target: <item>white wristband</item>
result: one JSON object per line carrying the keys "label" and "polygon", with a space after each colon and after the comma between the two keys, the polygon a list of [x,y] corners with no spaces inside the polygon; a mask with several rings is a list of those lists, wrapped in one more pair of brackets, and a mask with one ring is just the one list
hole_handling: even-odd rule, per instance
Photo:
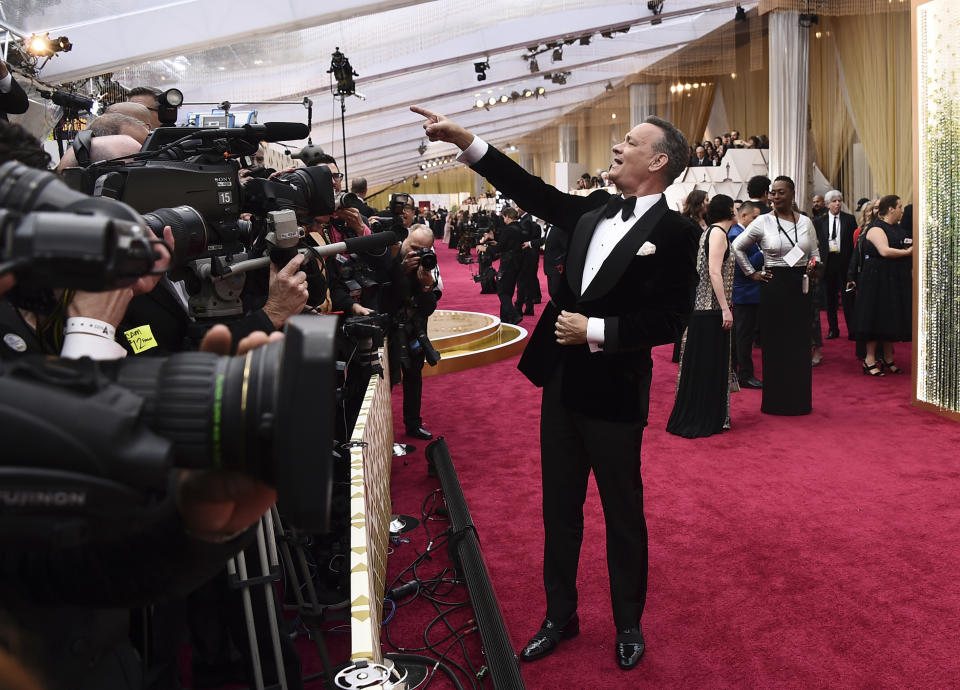
{"label": "white wristband", "polygon": [[75,333],[81,333],[94,335],[113,341],[115,336],[115,327],[108,323],[100,320],[88,317],[71,317],[66,320],[64,331],[64,335]]}

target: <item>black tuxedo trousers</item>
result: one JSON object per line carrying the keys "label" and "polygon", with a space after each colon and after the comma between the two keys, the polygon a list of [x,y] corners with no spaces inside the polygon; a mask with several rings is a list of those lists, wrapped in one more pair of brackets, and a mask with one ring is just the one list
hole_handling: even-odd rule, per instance
{"label": "black tuxedo trousers", "polygon": [[[607,561],[614,621],[618,629],[638,625],[646,599],[648,560],[647,531],[643,508],[643,493],[641,477],[641,443],[645,422],[616,422],[590,417],[570,409],[561,402],[562,373],[559,369],[543,388],[541,412],[541,462],[543,493],[544,551],[543,577],[547,603],[546,617],[561,624],[576,612],[578,599],[576,581],[584,525],[583,510],[589,475],[593,472],[600,496],[605,519]],[[648,376],[645,383],[647,397],[651,380]]]}

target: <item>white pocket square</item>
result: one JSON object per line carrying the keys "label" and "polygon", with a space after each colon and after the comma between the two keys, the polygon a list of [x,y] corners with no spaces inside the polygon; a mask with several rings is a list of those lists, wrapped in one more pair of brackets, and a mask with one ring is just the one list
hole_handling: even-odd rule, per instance
{"label": "white pocket square", "polygon": [[656,246],[649,242],[645,242],[640,248],[637,253],[637,256],[646,256],[653,255],[656,251]]}

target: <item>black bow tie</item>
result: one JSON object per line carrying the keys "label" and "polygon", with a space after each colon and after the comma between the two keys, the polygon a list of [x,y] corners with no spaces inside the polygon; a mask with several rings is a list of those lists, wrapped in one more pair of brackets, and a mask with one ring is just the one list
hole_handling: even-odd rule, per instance
{"label": "black bow tie", "polygon": [[609,198],[604,212],[604,216],[609,219],[614,217],[620,211],[622,211],[622,220],[625,221],[633,214],[637,200],[637,196],[632,196],[625,199],[617,194]]}

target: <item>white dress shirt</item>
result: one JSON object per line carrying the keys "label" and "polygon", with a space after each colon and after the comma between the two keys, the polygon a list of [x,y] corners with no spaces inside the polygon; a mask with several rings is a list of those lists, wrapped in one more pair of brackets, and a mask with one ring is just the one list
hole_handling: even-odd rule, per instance
{"label": "white dress shirt", "polygon": [[[827,234],[829,247],[829,251],[833,253],[841,251],[841,230],[840,215],[839,213],[835,215],[828,211],[827,217],[828,223]],[[836,239],[833,238],[833,232],[834,224],[836,224]]]}
{"label": "white dress shirt", "polygon": [[[584,269],[581,281],[581,294],[586,290],[615,246],[626,234],[633,225],[661,198],[662,194],[653,194],[638,198],[632,215],[624,221],[620,213],[609,219],[602,218],[593,235],[587,251]],[[457,156],[457,160],[467,165],[472,165],[481,159],[486,153],[489,147],[485,141],[475,136],[471,144]],[[587,341],[592,353],[601,350],[604,340],[604,319],[591,317],[588,321],[587,332]]]}

